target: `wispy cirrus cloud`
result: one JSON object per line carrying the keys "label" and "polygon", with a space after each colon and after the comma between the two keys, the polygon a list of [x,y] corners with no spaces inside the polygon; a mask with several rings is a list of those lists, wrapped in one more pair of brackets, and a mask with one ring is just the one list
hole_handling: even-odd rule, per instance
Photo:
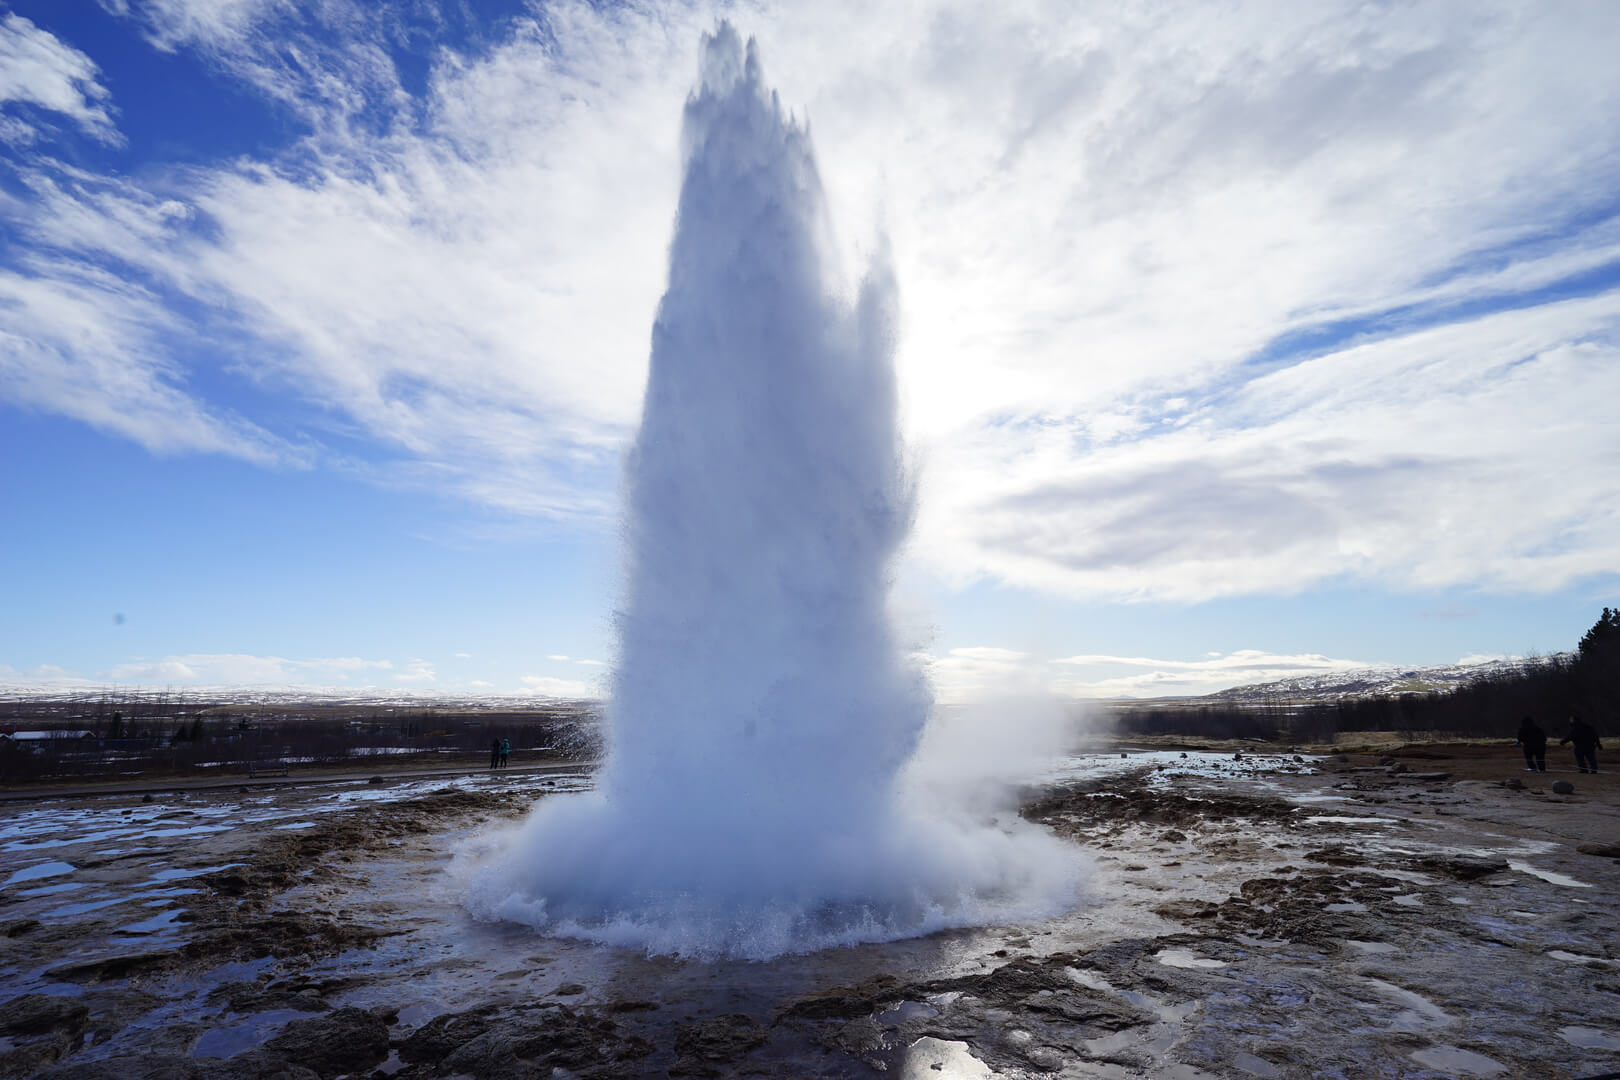
{"label": "wispy cirrus cloud", "polygon": [[27,144],[39,137],[41,123],[50,124],[49,113],[67,119],[90,137],[102,143],[117,144],[123,140],[112,116],[109,89],[101,82],[99,68],[90,57],[23,16],[8,12],[0,14],[0,143]]}
{"label": "wispy cirrus cloud", "polygon": [[[1600,404],[1620,391],[1620,232],[1613,205],[1620,9],[1477,5],[1464,14],[1343,4],[1100,11],[956,1],[922,7],[762,4],[746,14],[784,99],[809,110],[846,255],[865,249],[879,219],[892,239],[905,301],[899,357],[906,426],[925,467],[916,556],[954,582],[987,578],[1075,596],[1188,601],[1357,579],[1405,589],[1454,584],[1515,592],[1554,588],[1619,566],[1617,431]],[[499,25],[461,49],[422,47],[454,14],[335,2],[155,0],[122,8],[160,49],[192,51],[308,125],[277,157],[158,170],[137,180],[89,177],[41,160],[2,212],[28,244],[0,288],[24,320],[0,363],[7,396],[161,448],[233,453],[269,464],[329,462],[337,440],[380,482],[420,485],[520,515],[601,517],[610,511],[616,454],[635,417],[678,175],[677,118],[707,5],[645,8],[559,3]],[[50,106],[90,132],[111,107],[91,68]],[[424,58],[422,81],[401,76],[402,52]],[[201,389],[203,371],[235,388],[225,399]]]}

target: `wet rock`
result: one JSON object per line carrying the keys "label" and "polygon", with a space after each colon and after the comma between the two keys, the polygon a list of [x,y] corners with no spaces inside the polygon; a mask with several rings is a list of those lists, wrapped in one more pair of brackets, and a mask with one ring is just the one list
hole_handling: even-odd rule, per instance
{"label": "wet rock", "polygon": [[1417,863],[1425,868],[1444,872],[1460,880],[1474,880],[1488,875],[1507,871],[1510,867],[1505,859],[1464,855],[1433,855],[1420,858]]}
{"label": "wet rock", "polygon": [[491,1006],[458,1014],[448,1014],[437,1017],[415,1031],[398,1046],[400,1060],[409,1063],[438,1063],[458,1047],[485,1033],[491,1025],[495,1011]]}
{"label": "wet rock", "polygon": [[1349,760],[1348,756],[1341,754],[1335,756],[1331,759],[1334,763],[1343,764],[1348,764]]}
{"label": "wet rock", "polygon": [[83,1029],[87,1021],[89,1011],[86,1006],[74,999],[35,993],[13,998],[0,1005],[0,1036],[22,1036],[43,1034],[55,1030],[75,1033]]}
{"label": "wet rock", "polygon": [[1335,866],[1355,867],[1364,865],[1366,859],[1362,853],[1339,845],[1334,845],[1305,853],[1303,858],[1310,861]]}
{"label": "wet rock", "polygon": [[41,925],[38,920],[29,918],[21,918],[12,920],[0,921],[0,937],[13,938],[36,931]]}
{"label": "wet rock", "polygon": [[170,949],[143,953],[125,954],[88,961],[59,965],[44,972],[46,977],[55,981],[87,983],[152,974],[174,969],[182,964],[182,957],[178,950]]}
{"label": "wet rock", "polygon": [[179,1055],[152,1053],[144,1053],[62,1065],[31,1075],[39,1080],[205,1080],[213,1080],[217,1074],[205,1071],[198,1063]]}
{"label": "wet rock", "polygon": [[611,1021],[575,1013],[563,1005],[551,1005],[530,1013],[504,1017],[479,1036],[453,1050],[442,1062],[444,1071],[470,1075],[476,1080],[510,1080],[515,1077],[552,1077],[562,1069],[583,1077],[619,1077],[628,1072],[627,1063],[650,1054],[651,1046],[642,1039],[622,1036]]}
{"label": "wet rock", "polygon": [[1215,916],[1220,911],[1216,904],[1205,901],[1184,899],[1166,902],[1153,908],[1154,912],[1166,918],[1182,920],[1207,919]]}
{"label": "wet rock", "polygon": [[743,1014],[726,1014],[679,1026],[676,1033],[675,1044],[677,1059],[669,1071],[670,1076],[718,1076],[731,1072],[724,1067],[767,1041],[766,1030],[758,1022]]}
{"label": "wet rock", "polygon": [[577,996],[586,992],[586,987],[582,984],[570,982],[560,985],[552,992],[556,996]]}
{"label": "wet rock", "polygon": [[1187,835],[1176,829],[1171,829],[1160,835],[1160,841],[1175,843],[1183,842],[1187,839]]}
{"label": "wet rock", "polygon": [[1510,777],[1502,782],[1504,787],[1514,790],[1522,790],[1525,786],[1522,780],[1518,777]]}
{"label": "wet rock", "polygon": [[366,1069],[380,1062],[389,1055],[389,1042],[386,1023],[369,1011],[353,1007],[345,1007],[323,1017],[293,1021],[263,1046],[264,1053],[311,1070],[322,1077],[333,1077]]}
{"label": "wet rock", "polygon": [[1559,780],[1552,783],[1551,790],[1556,794],[1573,794],[1575,791],[1574,785],[1570,782],[1566,780]]}
{"label": "wet rock", "polygon": [[1405,774],[1411,771],[1409,767],[1403,763],[1395,762],[1388,767],[1388,772],[1393,775]]}
{"label": "wet rock", "polygon": [[209,1003],[224,1003],[233,1013],[242,1014],[272,1010],[283,1010],[305,1012],[321,1012],[331,1007],[322,999],[320,991],[314,985],[294,989],[290,987],[265,987],[255,983],[233,982],[219,987],[208,995]]}
{"label": "wet rock", "polygon": [[905,996],[900,993],[900,984],[893,976],[881,975],[852,987],[848,986],[833,987],[806,995],[788,1004],[778,1018],[832,1019],[862,1016],[878,1011],[883,1004]]}
{"label": "wet rock", "polygon": [[1578,845],[1576,849],[1580,853],[1603,858],[1611,858],[1620,859],[1620,845],[1614,844],[1606,844],[1590,843]]}
{"label": "wet rock", "polygon": [[70,1054],[77,1043],[77,1037],[58,1031],[27,1039],[18,1040],[6,1039],[0,1046],[0,1077],[21,1080],[32,1080],[44,1070]]}

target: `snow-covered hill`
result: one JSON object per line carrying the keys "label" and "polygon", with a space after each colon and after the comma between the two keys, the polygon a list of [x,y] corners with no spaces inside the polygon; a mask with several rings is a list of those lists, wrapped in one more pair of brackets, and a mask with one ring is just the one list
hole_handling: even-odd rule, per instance
{"label": "snow-covered hill", "polygon": [[1243,703],[1326,700],[1348,697],[1369,697],[1408,693],[1446,692],[1478,679],[1515,674],[1541,665],[1572,659],[1573,653],[1562,653],[1551,656],[1501,659],[1478,663],[1419,667],[1372,667],[1300,676],[1264,683],[1237,687],[1209,695],[1202,700]]}
{"label": "snow-covered hill", "polygon": [[0,701],[61,702],[93,702],[105,700],[113,707],[126,702],[155,703],[161,700],[180,706],[219,705],[285,707],[307,706],[350,707],[358,709],[395,708],[429,708],[450,710],[515,709],[546,707],[573,700],[535,693],[475,693],[387,687],[326,687],[295,685],[267,685],[179,687],[121,686],[85,680],[38,682],[12,680],[0,682]]}

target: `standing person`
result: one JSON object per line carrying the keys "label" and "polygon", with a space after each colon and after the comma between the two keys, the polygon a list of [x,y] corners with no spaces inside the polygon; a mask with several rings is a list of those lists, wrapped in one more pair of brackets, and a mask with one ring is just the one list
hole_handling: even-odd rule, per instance
{"label": "standing person", "polygon": [[502,738],[499,742],[499,763],[501,767],[505,767],[508,763],[508,759],[510,751],[510,744],[508,739]]}
{"label": "standing person", "polygon": [[1581,773],[1598,773],[1594,751],[1602,747],[1596,731],[1591,725],[1577,716],[1571,716],[1568,733],[1560,742],[1560,746],[1573,742],[1577,765]]}
{"label": "standing person", "polygon": [[497,738],[492,740],[491,751],[490,768],[493,769],[500,765],[502,744],[502,740]]}
{"label": "standing person", "polygon": [[1527,771],[1546,772],[1545,754],[1548,737],[1529,715],[1522,718],[1517,735],[1516,744],[1522,747]]}

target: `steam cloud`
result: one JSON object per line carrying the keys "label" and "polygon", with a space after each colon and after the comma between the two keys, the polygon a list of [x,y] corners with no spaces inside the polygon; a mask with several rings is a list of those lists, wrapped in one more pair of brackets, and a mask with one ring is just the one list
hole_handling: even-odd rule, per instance
{"label": "steam cloud", "polygon": [[530,923],[547,931],[677,955],[761,957],[1050,912],[1073,902],[1079,869],[1071,849],[977,798],[940,805],[951,768],[908,769],[932,708],[925,677],[901,656],[886,606],[892,563],[911,526],[914,494],[900,454],[892,354],[897,289],[886,259],[876,259],[851,302],[830,267],[830,229],[809,136],[765,86],[756,50],[725,23],[703,40],[700,79],[684,110],[685,169],[666,290],[656,318],[642,424],[627,464],[626,566],[607,760],[592,794],[547,798],[472,876],[468,902],[475,914]]}

